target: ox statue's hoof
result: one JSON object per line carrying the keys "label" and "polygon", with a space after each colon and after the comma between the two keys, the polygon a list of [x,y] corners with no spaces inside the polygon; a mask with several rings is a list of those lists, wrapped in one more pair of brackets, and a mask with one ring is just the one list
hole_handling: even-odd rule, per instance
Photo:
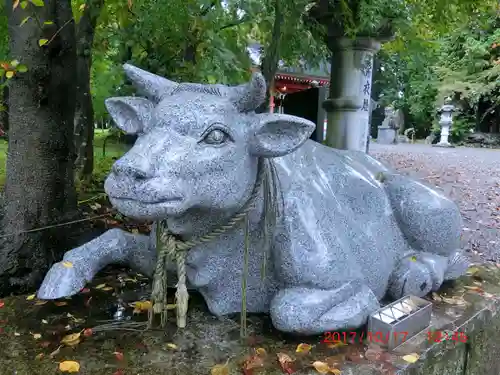
{"label": "ox statue's hoof", "polygon": [[47,274],[40,288],[37,293],[37,298],[45,300],[62,298],[73,295],[79,292],[86,284],[86,280],[74,266],[71,262],[63,261],[53,265]]}

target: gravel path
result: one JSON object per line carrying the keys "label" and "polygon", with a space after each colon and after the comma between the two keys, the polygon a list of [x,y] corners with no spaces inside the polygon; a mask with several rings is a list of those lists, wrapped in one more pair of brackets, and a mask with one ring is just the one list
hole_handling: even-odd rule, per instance
{"label": "gravel path", "polygon": [[429,145],[412,145],[408,144],[390,145],[379,145],[371,143],[370,148],[370,154],[377,159],[406,174],[441,188],[445,194],[457,202],[460,207],[464,220],[463,247],[473,254],[473,258],[500,262],[500,150],[461,147],[450,149],[437,148]]}

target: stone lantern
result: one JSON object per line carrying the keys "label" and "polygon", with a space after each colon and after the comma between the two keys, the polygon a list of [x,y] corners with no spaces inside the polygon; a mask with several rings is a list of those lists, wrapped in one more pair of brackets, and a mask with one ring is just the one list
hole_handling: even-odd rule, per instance
{"label": "stone lantern", "polygon": [[433,146],[440,147],[455,147],[451,144],[450,144],[448,139],[453,122],[453,113],[456,109],[452,102],[451,98],[447,97],[444,101],[444,105],[438,110],[440,117],[439,124],[441,128],[440,141]]}

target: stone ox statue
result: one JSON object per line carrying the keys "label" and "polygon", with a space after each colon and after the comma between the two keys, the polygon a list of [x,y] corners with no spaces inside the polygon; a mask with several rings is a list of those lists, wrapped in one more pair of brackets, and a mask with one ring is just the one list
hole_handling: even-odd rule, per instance
{"label": "stone ox statue", "polygon": [[[170,232],[185,240],[202,237],[234,217],[253,196],[246,223],[235,226],[186,252],[185,263],[188,285],[202,294],[211,312],[218,316],[241,311],[241,288],[244,248],[248,249],[247,311],[270,313],[274,326],[281,331],[305,334],[358,327],[365,323],[370,313],[379,308],[379,301],[388,294],[393,300],[408,294],[422,296],[438,289],[444,280],[457,278],[465,272],[468,262],[458,249],[461,231],[461,217],[456,204],[432,188],[390,170],[363,152],[334,150],[308,139],[316,126],[310,121],[285,114],[256,114],[254,110],[264,101],[266,92],[265,81],[259,73],[254,73],[249,83],[235,87],[173,82],[126,64],[126,74],[145,97],[110,98],[106,102],[107,109],[120,129],[139,136],[133,148],[115,163],[105,183],[105,190],[114,207],[124,215],[135,218],[166,222]],[[105,266],[111,263],[122,263],[152,277],[157,257],[154,232],[149,236],[129,233],[119,229],[111,229],[99,237],[65,254],[63,261],[72,262],[73,268],[62,262],[53,264],[37,294],[40,299],[54,299],[76,294]],[[272,182],[269,178],[259,185],[262,164],[275,171],[275,220],[272,232],[265,230],[265,222],[272,220],[267,216],[265,186]],[[269,252],[264,251],[264,237],[269,237]],[[263,276],[260,269],[265,260],[268,272]]]}

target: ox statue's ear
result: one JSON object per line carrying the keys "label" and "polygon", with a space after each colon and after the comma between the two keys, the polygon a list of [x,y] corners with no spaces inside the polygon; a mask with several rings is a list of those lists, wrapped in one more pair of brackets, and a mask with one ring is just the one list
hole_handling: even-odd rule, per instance
{"label": "ox statue's ear", "polygon": [[152,102],[144,98],[136,97],[118,97],[114,98],[105,99],[105,105],[109,114],[110,114],[117,126],[119,128],[129,134],[136,134],[141,133],[150,120],[154,106]]}
{"label": "ox statue's ear", "polygon": [[250,139],[250,149],[252,154],[256,156],[267,157],[279,157],[291,153],[301,146],[311,135],[315,129],[315,125],[310,121],[299,117],[281,114],[261,114],[256,117],[260,120],[256,125]]}

